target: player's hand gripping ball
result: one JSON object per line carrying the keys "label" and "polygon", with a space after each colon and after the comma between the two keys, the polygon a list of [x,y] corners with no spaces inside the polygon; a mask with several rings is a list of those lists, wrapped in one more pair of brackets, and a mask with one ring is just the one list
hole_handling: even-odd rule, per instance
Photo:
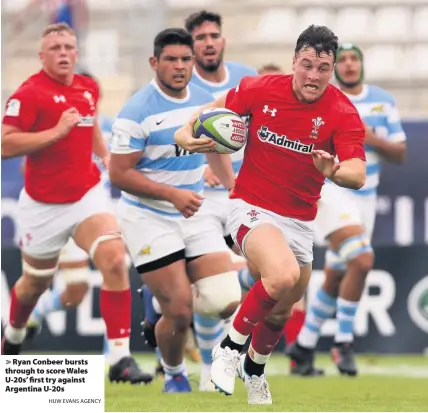
{"label": "player's hand gripping ball", "polygon": [[210,109],[200,113],[194,125],[194,134],[195,138],[210,138],[216,142],[216,152],[222,154],[228,154],[233,153],[239,150],[245,145],[247,136],[246,129],[246,125],[243,119],[237,114],[227,109],[221,108],[216,108],[214,109]]}

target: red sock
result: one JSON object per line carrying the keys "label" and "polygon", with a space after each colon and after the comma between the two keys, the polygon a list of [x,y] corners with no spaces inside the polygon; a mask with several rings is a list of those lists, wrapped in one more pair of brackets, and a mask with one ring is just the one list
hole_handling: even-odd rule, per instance
{"label": "red sock", "polygon": [[272,299],[266,291],[261,281],[259,280],[253,286],[245,298],[233,322],[233,328],[239,333],[245,336],[249,336],[251,332],[256,324],[265,318],[271,311],[277,302],[276,300]]}
{"label": "red sock", "polygon": [[33,310],[37,303],[31,304],[24,304],[17,298],[15,290],[15,285],[11,291],[11,297],[10,310],[9,323],[12,327],[17,328],[23,328],[25,327],[30,316]]}
{"label": "red sock", "polygon": [[101,289],[100,294],[100,311],[106,325],[106,331],[108,339],[116,339],[130,336],[131,316],[131,293],[130,289],[119,291],[110,291]]}
{"label": "red sock", "polygon": [[268,355],[272,353],[281,338],[282,334],[282,328],[269,322],[265,320],[261,320],[257,325],[252,331],[252,335],[251,346],[258,354],[263,355]]}
{"label": "red sock", "polygon": [[[285,338],[286,344],[289,345],[297,340],[297,337],[300,331],[304,324],[305,316],[305,311],[299,310],[293,310],[292,314],[290,318],[285,325],[283,330]],[[295,362],[291,361],[292,368],[295,364]]]}
{"label": "red sock", "polygon": [[300,331],[303,326],[305,318],[305,311],[299,310],[294,310],[290,318],[285,325],[283,330],[285,338],[287,345],[295,342]]}

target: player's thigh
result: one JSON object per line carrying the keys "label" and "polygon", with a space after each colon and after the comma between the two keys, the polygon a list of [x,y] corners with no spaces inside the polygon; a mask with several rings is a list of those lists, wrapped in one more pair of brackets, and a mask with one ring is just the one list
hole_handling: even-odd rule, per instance
{"label": "player's thigh", "polygon": [[123,257],[125,253],[125,247],[122,238],[120,227],[114,214],[111,202],[106,193],[102,185],[98,184],[87,193],[79,202],[74,205],[74,217],[76,224],[73,235],[73,237],[77,245],[89,254],[98,267],[102,267],[106,257],[117,256]]}
{"label": "player's thigh", "polygon": [[280,223],[275,219],[274,214],[269,211],[253,206],[241,200],[237,199],[231,202],[231,210],[228,219],[228,228],[235,242],[243,253],[251,263],[255,272],[261,274],[262,278],[283,278],[285,272],[293,274],[293,277],[297,279],[299,271],[297,262],[287,240],[284,236]]}
{"label": "player's thigh", "polygon": [[200,279],[214,275],[232,271],[232,261],[229,249],[223,237],[223,226],[219,219],[214,215],[202,214],[180,222],[181,229],[185,244],[185,253],[188,264],[188,273],[193,283]]}
{"label": "player's thigh", "polygon": [[140,274],[143,282],[146,284],[159,303],[163,314],[167,317],[182,320],[181,322],[186,325],[190,322],[192,311],[193,296],[190,282],[186,272],[186,262],[183,254],[183,258],[159,268],[153,270],[149,270]]}
{"label": "player's thigh", "polygon": [[363,196],[359,195],[355,195],[356,201],[358,204],[362,221],[363,226],[366,234],[369,240],[371,240],[374,231],[376,216],[376,210],[377,202],[376,195]]}
{"label": "player's thigh", "polygon": [[64,205],[39,203],[30,198],[24,190],[21,193],[18,204],[18,214],[17,223],[22,253],[25,261],[36,268],[55,267],[61,250],[66,244],[72,232],[73,226],[71,212],[72,206],[68,204]]}
{"label": "player's thigh", "polygon": [[130,258],[137,271],[141,274],[156,270],[164,267],[177,261],[184,259],[184,253],[185,245],[181,235],[179,225],[173,220],[169,220],[163,216],[152,212],[148,210],[119,201],[118,206],[118,219]]}
{"label": "player's thigh", "polygon": [[362,226],[362,221],[360,212],[357,204],[356,204],[352,194],[348,189],[340,187],[332,183],[325,183],[321,192],[321,197],[318,203],[318,210],[315,222],[315,230],[325,239],[335,232],[343,228],[358,226]]}

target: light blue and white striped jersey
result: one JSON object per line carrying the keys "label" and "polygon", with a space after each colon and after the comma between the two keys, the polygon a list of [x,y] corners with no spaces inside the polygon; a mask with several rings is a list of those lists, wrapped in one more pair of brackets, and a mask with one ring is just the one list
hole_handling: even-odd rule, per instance
{"label": "light blue and white striped jersey", "polygon": [[[225,80],[218,83],[209,81],[202,78],[195,69],[192,77],[191,82],[206,90],[212,94],[215,100],[216,99],[224,95],[232,88],[238,86],[242,78],[246,76],[253,76],[257,75],[257,71],[250,67],[242,64],[231,62],[225,62],[226,76]],[[243,162],[244,148],[241,149],[241,150],[231,154],[232,164],[235,174],[237,175]],[[226,192],[226,189],[222,185],[215,187],[205,186],[205,191],[222,191]]]}
{"label": "light blue and white striped jersey", "polygon": [[[363,122],[373,129],[377,136],[386,139],[391,142],[402,142],[406,140],[406,136],[403,130],[399,114],[394,97],[390,93],[379,87],[370,85],[364,85],[363,90],[360,95],[345,95],[350,99],[357,109]],[[381,157],[372,146],[365,145],[366,159],[366,184],[359,190],[351,190],[355,193],[362,196],[375,195],[379,184],[379,178],[381,166]]]}
{"label": "light blue and white striped jersey", "polygon": [[[183,189],[188,189],[198,193],[203,193],[204,182],[203,175],[205,159],[205,154],[191,154],[174,143],[174,132],[185,123],[199,107],[213,101],[212,95],[192,83],[187,86],[187,98],[179,99],[169,97],[160,89],[154,79],[147,86],[141,89],[132,96],[125,105],[114,122],[112,145],[110,151],[115,154],[129,154],[134,152],[143,151],[142,157],[136,166],[137,170],[153,181]],[[165,216],[183,218],[171,203],[163,200],[157,200],[146,197],[138,197],[122,191],[121,199],[127,203]]]}

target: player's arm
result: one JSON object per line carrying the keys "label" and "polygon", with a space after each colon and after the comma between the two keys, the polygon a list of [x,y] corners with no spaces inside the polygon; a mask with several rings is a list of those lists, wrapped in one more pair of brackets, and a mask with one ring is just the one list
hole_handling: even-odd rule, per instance
{"label": "player's arm", "polygon": [[229,91],[226,95],[222,96],[210,103],[199,108],[192,118],[179,129],[175,132],[174,137],[176,143],[188,151],[201,153],[212,152],[215,148],[215,142],[208,138],[203,138],[195,139],[193,135],[193,126],[199,114],[206,110],[214,108],[226,108],[236,113],[241,116],[245,116],[250,114],[250,106],[255,94],[255,84],[258,76],[249,76],[242,79],[239,86]]}
{"label": "player's arm", "polygon": [[139,150],[128,153],[118,153],[116,148],[112,148],[109,170],[110,179],[113,185],[124,191],[133,195],[172,202],[174,195],[174,193],[177,189],[169,185],[161,184],[153,181],[148,178],[142,173],[136,170],[136,166],[143,155],[143,151]]}
{"label": "player's arm", "polygon": [[[142,196],[162,200],[170,200],[171,194],[174,190],[172,186],[161,184],[148,179],[144,174],[136,170],[136,166],[142,157],[146,146],[149,133],[144,128],[144,123],[125,118],[117,118],[113,125],[113,136],[110,151],[111,155],[110,158],[109,173],[112,184],[120,189],[136,196]],[[126,117],[126,110],[132,111],[125,106],[124,112]]]}
{"label": "player's arm", "polygon": [[333,137],[333,145],[340,162],[336,164],[334,155],[328,153],[321,150],[317,150],[313,151],[312,155],[315,166],[323,173],[325,177],[340,186],[352,189],[359,189],[365,184],[366,178],[366,169],[364,145],[365,131],[359,115],[355,108],[352,108],[350,112],[343,114],[339,117],[341,122]]}
{"label": "player's arm", "polygon": [[386,137],[379,136],[374,130],[366,125],[366,134],[365,143],[371,146],[383,157],[388,161],[394,163],[403,163],[405,159],[407,150],[406,140],[406,136],[401,123],[399,113],[395,103],[395,101],[393,101],[388,112],[387,123],[388,133]]}
{"label": "player's arm", "polygon": [[32,96],[18,96],[14,95],[8,102],[2,124],[1,147],[1,154],[3,159],[17,157],[27,155],[42,149],[67,135],[72,128],[80,122],[80,117],[78,111],[74,108],[70,108],[63,113],[56,126],[47,130],[38,132],[30,132],[37,119],[37,114],[36,99]]}

